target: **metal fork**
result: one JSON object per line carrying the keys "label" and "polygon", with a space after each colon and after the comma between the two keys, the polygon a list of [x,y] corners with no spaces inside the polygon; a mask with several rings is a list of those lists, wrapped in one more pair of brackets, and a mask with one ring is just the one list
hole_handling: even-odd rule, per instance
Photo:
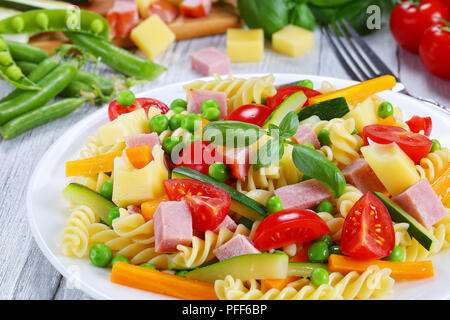
{"label": "metal fork", "polygon": [[342,22],[336,20],[335,25],[338,31],[341,33],[342,37],[338,36],[336,30],[332,25],[322,26],[322,30],[333,50],[336,56],[346,71],[352,79],[359,81],[363,81],[384,75],[391,75],[395,77],[397,81],[396,85],[391,91],[407,95],[423,102],[440,108],[448,112],[450,111],[449,108],[433,100],[415,96],[409,92],[400,80],[398,76],[393,73],[345,19],[342,19]]}

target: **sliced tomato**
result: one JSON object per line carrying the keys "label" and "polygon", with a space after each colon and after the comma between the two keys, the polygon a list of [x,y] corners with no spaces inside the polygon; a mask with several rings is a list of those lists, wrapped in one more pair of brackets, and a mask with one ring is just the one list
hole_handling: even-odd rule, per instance
{"label": "sliced tomato", "polygon": [[430,136],[432,129],[432,121],[431,117],[425,117],[413,116],[410,120],[406,121],[407,124],[412,132],[416,133],[420,133],[423,129],[423,131],[426,136]]}
{"label": "sliced tomato", "polygon": [[179,12],[178,11],[177,7],[171,3],[167,1],[156,1],[152,3],[151,4],[148,9],[148,15],[150,16],[154,14],[157,14],[166,24],[170,23],[177,17]]}
{"label": "sliced tomato", "polygon": [[363,136],[365,144],[369,144],[368,138],[369,139],[376,143],[385,144],[396,143],[417,165],[423,157],[427,156],[431,149],[433,142],[424,135],[412,132],[396,126],[376,125],[370,125],[363,128]]}
{"label": "sliced tomato", "polygon": [[121,0],[119,1],[115,1],[113,7],[106,16],[106,18],[110,25],[110,31],[112,39],[121,38],[126,38],[130,35],[131,31],[139,22],[139,17],[137,5],[132,1],[127,1]]}
{"label": "sliced tomato", "polygon": [[315,213],[309,210],[295,209],[287,209],[279,211],[268,216],[264,219],[258,227],[255,233],[254,243],[256,248],[261,251],[280,248],[290,244],[307,242],[328,234],[330,231],[326,223]]}
{"label": "sliced tomato", "polygon": [[357,201],[348,214],[344,222],[341,239],[341,249],[344,254],[356,259],[367,260],[383,258],[390,255],[395,245],[395,235],[392,221],[388,211],[384,204],[374,195],[370,192],[368,192]]}
{"label": "sliced tomato", "polygon": [[122,106],[118,104],[116,100],[112,101],[109,106],[108,112],[110,120],[111,121],[115,120],[118,116],[123,114],[132,112],[141,108],[145,109],[146,113],[152,107],[156,107],[164,114],[170,110],[167,105],[160,101],[155,99],[149,98],[136,98],[134,104],[130,106]]}
{"label": "sliced tomato", "polygon": [[177,167],[181,166],[193,169],[206,175],[210,174],[209,173],[209,169],[210,165],[216,162],[222,162],[220,155],[216,151],[213,145],[206,141],[197,140],[189,144],[181,150],[180,156],[175,163],[176,168]]}
{"label": "sliced tomato", "polygon": [[170,179],[163,182],[166,193],[171,201],[178,201],[185,200],[190,209],[192,217],[193,227],[196,230],[204,232],[208,230],[214,230],[223,222],[227,215],[231,204],[231,197],[225,190],[215,185],[199,181],[188,179]]}
{"label": "sliced tomato", "polygon": [[273,111],[274,110],[264,105],[256,104],[247,104],[249,105],[244,105],[233,111],[227,116],[226,120],[240,121],[242,122],[254,124],[258,126],[262,126],[265,122],[268,117],[272,114]]}
{"label": "sliced tomato", "polygon": [[204,17],[208,15],[211,9],[211,0],[184,0],[179,6],[181,13],[184,17],[188,17],[197,18]]}
{"label": "sliced tomato", "polygon": [[[287,86],[281,87],[277,89],[277,93],[273,96],[272,97],[268,97],[267,100],[266,105],[271,108],[275,109],[286,99],[291,95],[299,91],[303,91],[307,98],[309,99],[310,98],[316,96],[321,95],[321,93],[315,90],[305,87],[301,86],[291,85],[292,86]],[[307,101],[303,107],[305,107],[309,105],[309,103],[307,99]]]}

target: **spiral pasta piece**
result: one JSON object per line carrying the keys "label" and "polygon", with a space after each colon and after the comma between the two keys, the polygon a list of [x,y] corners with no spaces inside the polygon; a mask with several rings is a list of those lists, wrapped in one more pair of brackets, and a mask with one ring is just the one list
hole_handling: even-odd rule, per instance
{"label": "spiral pasta piece", "polygon": [[104,182],[112,179],[107,175],[103,173],[100,173],[96,175],[86,176],[77,176],[72,178],[72,182],[80,184],[89,188],[97,192],[100,192],[101,187]]}
{"label": "spiral pasta piece", "polygon": [[87,253],[89,240],[88,226],[98,221],[98,218],[93,211],[87,206],[77,206],[71,210],[71,213],[63,230],[62,243],[61,247],[63,255],[82,258]]}
{"label": "spiral pasta piece", "polygon": [[434,180],[439,174],[448,164],[450,160],[450,149],[445,148],[429,153],[426,158],[421,159],[420,164],[416,166],[417,171],[422,179],[426,178],[430,182]]}
{"label": "spiral pasta piece", "polygon": [[363,194],[360,190],[355,187],[351,185],[347,184],[345,188],[344,192],[337,200],[337,208],[340,215],[345,218],[354,205],[363,195]]}
{"label": "spiral pasta piece", "polygon": [[126,146],[123,141],[117,142],[111,145],[103,145],[98,136],[94,135],[89,135],[85,147],[80,153],[80,159],[90,158],[110,153],[123,151]]}
{"label": "spiral pasta piece", "polygon": [[333,240],[338,241],[341,239],[342,229],[345,219],[342,217],[335,217],[329,213],[327,212],[318,212],[320,213],[316,213],[321,217],[321,219],[325,221],[327,225],[330,230],[330,236],[331,236]]}
{"label": "spiral pasta piece", "polygon": [[112,223],[113,230],[121,237],[128,238],[137,243],[146,244],[153,244],[155,241],[153,220],[146,221],[142,215],[138,214],[131,214],[125,209],[121,208],[119,209],[120,215],[118,218],[114,219]]}

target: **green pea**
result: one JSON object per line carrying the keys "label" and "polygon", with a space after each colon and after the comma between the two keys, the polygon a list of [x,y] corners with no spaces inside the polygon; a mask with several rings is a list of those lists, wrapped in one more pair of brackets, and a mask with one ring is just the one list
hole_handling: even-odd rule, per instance
{"label": "green pea", "polygon": [[378,107],[378,111],[377,112],[379,117],[384,119],[394,114],[394,109],[391,103],[384,101],[386,102],[382,102]]}
{"label": "green pea", "polygon": [[139,266],[145,268],[149,269],[156,270],[156,267],[151,263],[144,263]]}
{"label": "green pea", "polygon": [[266,207],[269,213],[274,213],[283,210],[282,202],[280,198],[275,196],[271,196],[273,197],[269,198],[266,204]]}
{"label": "green pea", "polygon": [[171,137],[167,137],[163,140],[162,147],[166,154],[171,155],[171,154],[173,150],[178,144],[182,142],[182,138],[181,137],[169,136]]}
{"label": "green pea", "polygon": [[12,79],[17,81],[18,80],[21,78],[22,78],[23,74],[20,68],[16,65],[12,65],[6,69],[6,74]]}
{"label": "green pea", "polygon": [[342,253],[340,246],[336,245],[332,245],[334,246],[329,247],[329,251],[330,255],[332,254],[341,255]]}
{"label": "green pea", "polygon": [[90,260],[93,265],[97,267],[106,267],[111,261],[113,256],[112,251],[107,245],[103,244],[95,244],[90,248],[89,255]]}
{"label": "green pea", "polygon": [[267,105],[267,97],[262,97],[261,100],[261,104],[263,105]]}
{"label": "green pea", "polygon": [[314,240],[314,243],[318,242],[322,242],[326,243],[328,247],[332,246],[334,242],[333,241],[332,237],[328,234],[326,235],[325,235]]}
{"label": "green pea", "polygon": [[0,64],[4,66],[7,66],[13,63],[13,61],[12,57],[10,53],[6,51],[2,51],[1,53],[0,51]]}
{"label": "green pea", "polygon": [[173,100],[170,106],[170,109],[174,109],[180,107],[186,110],[187,106],[187,104],[186,100],[182,99],[176,99],[174,100]]}
{"label": "green pea", "polygon": [[201,109],[202,115],[207,109],[212,108],[216,109],[220,111],[221,108],[220,105],[217,100],[213,99],[207,99],[209,100],[205,100],[201,105]]}
{"label": "green pea", "polygon": [[6,41],[2,38],[0,36],[0,51],[4,51],[8,49],[8,47]]}
{"label": "green pea", "polygon": [[162,114],[158,115],[157,115],[152,118],[149,124],[149,129],[150,127],[151,132],[155,132],[159,135],[160,134],[167,129],[169,125],[169,121],[166,115]]}
{"label": "green pea", "polygon": [[432,139],[433,144],[431,149],[430,152],[433,152],[438,151],[442,149],[440,142],[436,139]]}
{"label": "green pea", "polygon": [[404,253],[402,248],[396,245],[390,255],[385,258],[386,260],[398,262],[403,261],[404,257]]}
{"label": "green pea", "polygon": [[319,131],[318,135],[318,139],[321,145],[324,146],[330,146],[332,143],[330,137],[330,133],[328,130],[324,129],[323,129]]}
{"label": "green pea", "polygon": [[180,114],[174,114],[169,120],[169,125],[170,127],[173,131],[177,129],[181,126],[182,119],[184,118],[184,115]]}
{"label": "green pea", "polygon": [[66,19],[66,24],[68,29],[72,30],[80,28],[79,27],[79,18],[77,14],[78,13],[73,13],[69,15],[68,15]]}
{"label": "green pea", "polygon": [[311,281],[314,286],[318,287],[321,285],[330,283],[329,282],[329,275],[328,271],[322,268],[316,268],[312,271],[311,276]]}
{"label": "green pea", "polygon": [[219,110],[215,108],[208,108],[210,109],[206,109],[203,113],[202,111],[202,117],[209,121],[218,121],[220,118],[221,114],[220,110]]}
{"label": "green pea", "polygon": [[300,86],[306,87],[312,89],[314,88],[314,85],[312,81],[310,80],[304,79],[306,80],[303,80],[299,82],[298,83],[299,87]]}
{"label": "green pea", "polygon": [[19,33],[23,31],[25,24],[24,19],[21,17],[15,17],[11,22],[13,28]]}
{"label": "green pea", "polygon": [[195,134],[191,136],[189,140],[191,142],[202,140],[202,135],[200,134]]}
{"label": "green pea", "polygon": [[36,18],[36,24],[40,27],[45,30],[47,29],[49,24],[49,20],[48,15],[43,12],[41,12],[37,14],[35,20]]}
{"label": "green pea", "polygon": [[111,266],[114,266],[115,263],[119,261],[129,264],[129,261],[127,257],[123,255],[118,255],[114,257],[111,262]]}
{"label": "green pea", "polygon": [[92,31],[96,34],[98,34],[102,33],[104,29],[104,25],[102,21],[100,19],[96,19],[92,21],[90,27]]}
{"label": "green pea", "polygon": [[314,146],[310,143],[302,143],[301,145],[309,148],[313,150],[316,150]]}
{"label": "green pea", "polygon": [[312,244],[311,245],[308,249],[308,257],[311,262],[319,262],[321,263],[327,261],[329,254],[328,246],[325,242],[321,241],[320,242],[316,242]]}
{"label": "green pea", "polygon": [[132,106],[135,101],[135,97],[134,93],[130,90],[123,90],[119,92],[116,100],[119,105],[122,106]]}
{"label": "green pea", "polygon": [[110,210],[108,214],[108,223],[111,227],[112,225],[113,220],[121,216],[120,215],[119,207],[115,207]]}
{"label": "green pea", "polygon": [[186,111],[186,109],[181,107],[176,107],[171,110],[176,114],[180,114]]}
{"label": "green pea", "polygon": [[224,182],[229,179],[230,175],[230,170],[228,166],[223,163],[219,162],[217,162],[210,165],[209,170],[209,176],[221,182]]}
{"label": "green pea", "polygon": [[113,180],[108,180],[103,182],[100,188],[100,194],[106,198],[110,200],[112,199],[113,189]]}
{"label": "green pea", "polygon": [[180,270],[182,271],[178,271],[175,275],[182,277],[186,277],[186,272],[187,274],[188,270]]}
{"label": "green pea", "polygon": [[354,129],[351,134],[353,135],[357,135],[358,133],[357,129]]}
{"label": "green pea", "polygon": [[334,213],[334,209],[332,203],[328,201],[323,201],[317,206],[316,211],[317,212],[327,212],[331,214],[332,214]]}
{"label": "green pea", "polygon": [[199,128],[201,127],[201,120],[199,115],[192,113],[194,114],[189,114],[184,117],[181,124],[181,127],[186,130],[190,132],[194,132]]}

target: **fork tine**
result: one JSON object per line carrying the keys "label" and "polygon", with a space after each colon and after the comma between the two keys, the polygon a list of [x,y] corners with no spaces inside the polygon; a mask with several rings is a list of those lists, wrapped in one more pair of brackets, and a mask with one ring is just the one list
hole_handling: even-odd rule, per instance
{"label": "fork tine", "polygon": [[345,26],[347,30],[352,36],[356,42],[361,48],[365,53],[370,60],[372,64],[376,67],[381,74],[381,75],[385,75],[388,74],[394,76],[397,80],[398,78],[397,77],[386,65],[377,55],[367,44],[361,37],[353,28],[346,19],[342,19],[342,21]]}
{"label": "fork tine", "polygon": [[333,51],[343,67],[350,76],[354,79],[356,79],[360,81],[363,81],[354,71],[347,62],[336,45],[331,36],[327,26],[322,26],[322,31],[325,35]]}

